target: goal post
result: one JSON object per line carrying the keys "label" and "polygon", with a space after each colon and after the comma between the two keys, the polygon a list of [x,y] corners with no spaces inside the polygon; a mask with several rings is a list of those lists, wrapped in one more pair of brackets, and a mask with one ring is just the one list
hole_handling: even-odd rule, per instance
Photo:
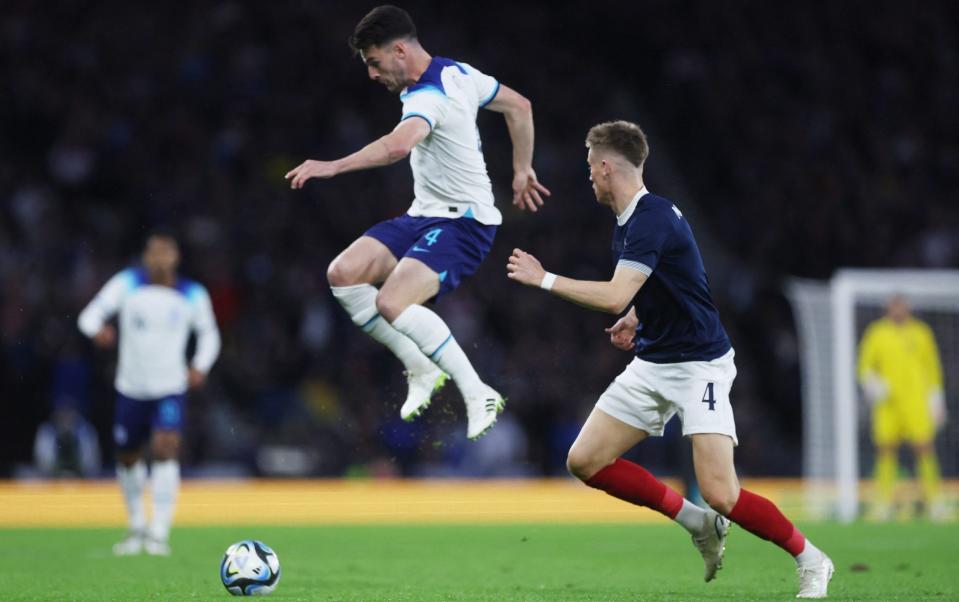
{"label": "goal post", "polygon": [[930,324],[939,343],[946,383],[946,398],[952,409],[953,428],[946,431],[940,451],[944,472],[955,474],[957,468],[949,458],[959,453],[959,429],[955,429],[959,364],[959,270],[841,269],[828,281],[793,279],[787,283],[786,292],[793,307],[800,348],[803,408],[803,475],[806,486],[806,507],[811,515],[822,518],[835,518],[844,522],[853,521],[859,514],[860,500],[859,481],[868,471],[861,457],[868,452],[868,426],[860,408],[856,374],[857,348],[865,324],[880,316],[887,301],[897,294],[905,297],[919,318]]}

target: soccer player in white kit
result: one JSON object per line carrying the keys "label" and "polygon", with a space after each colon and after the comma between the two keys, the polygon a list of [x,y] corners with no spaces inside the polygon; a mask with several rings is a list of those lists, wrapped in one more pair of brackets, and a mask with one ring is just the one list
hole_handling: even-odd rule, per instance
{"label": "soccer player in white kit", "polygon": [[[713,304],[703,263],[692,232],[681,211],[671,202],[648,191],[643,182],[643,167],[648,154],[647,139],[638,125],[619,120],[593,126],[586,139],[590,177],[597,200],[614,211],[617,222],[613,238],[614,275],[610,281],[581,281],[546,272],[535,257],[517,248],[506,264],[508,277],[523,284],[542,288],[586,308],[624,316],[607,330],[615,347],[636,352],[636,357],[602,395],[571,448],[567,460],[569,471],[588,485],[631,503],[649,507],[675,520],[689,531],[705,562],[705,581],[711,581],[721,566],[729,520],[782,548],[795,558],[800,579],[799,598],[824,598],[834,569],[831,560],[813,544],[767,499],[741,488],[733,464],[733,450],[738,441],[729,394],[736,372],[732,347]],[[699,508],[637,465],[619,457],[648,436],[662,436],[666,422],[679,413],[685,435],[691,438],[696,476],[709,510]]]}
{"label": "soccer player in white kit", "polygon": [[451,376],[465,399],[468,422],[467,437],[477,439],[492,427],[505,404],[503,396],[483,383],[445,322],[423,303],[453,291],[463,278],[474,273],[488,253],[502,216],[495,206],[475,119],[480,107],[504,114],[513,147],[513,204],[535,212],[549,191],[539,183],[531,165],[533,152],[533,125],[530,101],[469,64],[429,55],[418,42],[415,26],[407,12],[393,6],[379,6],[366,15],[357,26],[349,44],[364,59],[369,77],[401,96],[402,114],[397,128],[357,152],[335,161],[306,161],[285,175],[295,190],[312,178],[329,178],[342,173],[389,165],[409,155],[414,178],[414,202],[405,215],[375,225],[332,261],[327,272],[333,295],[362,330],[391,350],[403,362],[410,387],[400,413],[403,420],[412,420],[428,406],[432,394]]}
{"label": "soccer player in white kit", "polygon": [[[145,549],[151,555],[168,555],[170,550],[168,542],[180,480],[178,455],[187,389],[202,386],[220,351],[220,337],[209,296],[203,285],[176,275],[180,256],[177,241],[166,234],[156,234],[148,238],[142,258],[143,267],[123,270],[110,279],[78,317],[79,329],[100,347],[111,348],[117,340],[117,331],[107,321],[118,314],[119,336],[119,356],[115,381],[117,396],[113,436],[117,451],[117,475],[128,515],[129,531],[126,538],[113,547],[116,555],[135,555]],[[152,519],[148,525],[143,495],[147,479],[147,470],[142,449],[149,438],[152,462],[150,471],[153,506]],[[186,349],[191,331],[196,332],[196,349],[191,362],[187,364]]]}

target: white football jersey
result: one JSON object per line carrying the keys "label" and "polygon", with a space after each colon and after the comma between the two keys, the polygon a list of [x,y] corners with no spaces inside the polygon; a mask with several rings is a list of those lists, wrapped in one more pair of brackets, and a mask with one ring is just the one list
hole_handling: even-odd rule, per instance
{"label": "white football jersey", "polygon": [[134,399],[156,399],[185,392],[188,386],[186,348],[191,330],[197,333],[197,344],[191,366],[205,373],[212,367],[220,351],[220,337],[209,296],[205,288],[195,282],[180,277],[174,287],[151,284],[143,269],[129,269],[116,274],[81,313],[78,319],[79,328],[87,337],[93,337],[113,315],[119,314],[119,356],[115,385],[118,392]]}
{"label": "white football jersey", "polygon": [[407,214],[414,216],[445,217],[470,217],[486,225],[502,224],[502,217],[495,205],[476,120],[478,110],[493,100],[499,90],[499,82],[467,64],[435,56],[427,69],[415,84],[405,89],[400,96],[403,106],[402,120],[419,117],[429,124],[432,132],[413,148],[410,159],[414,180],[414,201]]}

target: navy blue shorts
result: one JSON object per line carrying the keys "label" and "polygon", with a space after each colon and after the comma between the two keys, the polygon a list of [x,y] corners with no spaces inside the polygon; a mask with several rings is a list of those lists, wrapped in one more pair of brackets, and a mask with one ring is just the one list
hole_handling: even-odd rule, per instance
{"label": "navy blue shorts", "polygon": [[185,394],[174,395],[152,400],[132,399],[118,392],[115,410],[114,431],[114,441],[117,448],[123,450],[137,450],[147,441],[154,430],[166,430],[181,431],[184,417]]}
{"label": "navy blue shorts", "polygon": [[398,260],[404,257],[416,258],[438,274],[440,285],[436,298],[456,289],[463,278],[476,272],[492,246],[498,226],[482,224],[471,218],[416,217],[405,214],[399,217],[379,223],[363,233],[383,243]]}

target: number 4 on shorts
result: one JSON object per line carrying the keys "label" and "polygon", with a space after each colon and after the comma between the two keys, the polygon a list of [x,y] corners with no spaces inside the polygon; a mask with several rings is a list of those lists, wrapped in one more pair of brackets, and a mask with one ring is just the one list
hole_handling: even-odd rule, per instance
{"label": "number 4 on shorts", "polygon": [[715,407],[716,401],[714,397],[714,383],[709,382],[706,387],[702,400],[703,403],[709,403],[709,411],[715,411]]}

